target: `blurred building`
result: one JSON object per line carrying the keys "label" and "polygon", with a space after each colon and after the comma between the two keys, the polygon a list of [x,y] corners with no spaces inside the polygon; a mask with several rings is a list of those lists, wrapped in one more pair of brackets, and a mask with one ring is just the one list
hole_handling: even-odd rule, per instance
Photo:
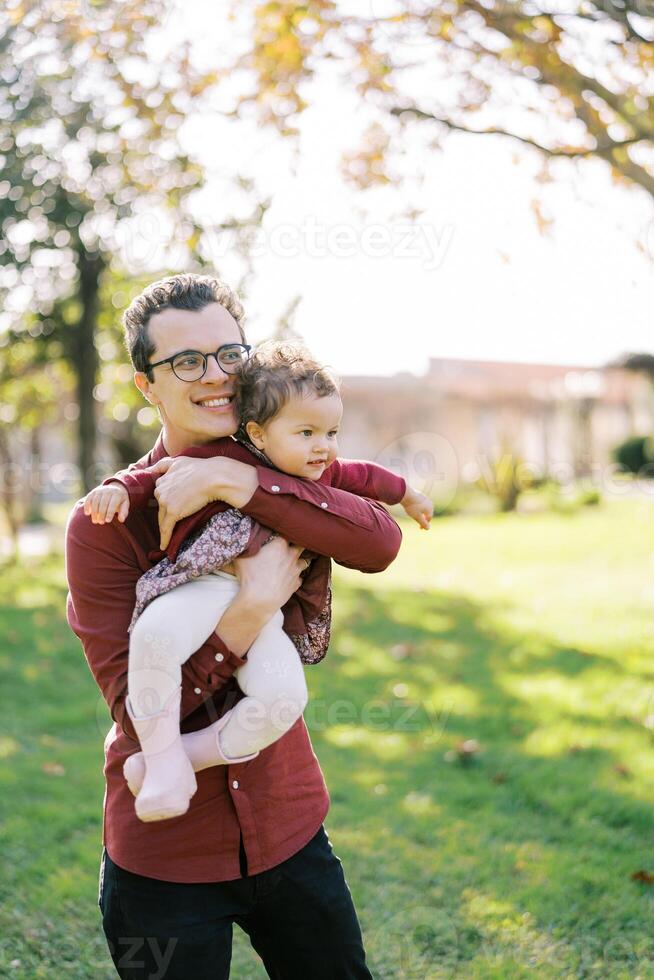
{"label": "blurred building", "polygon": [[428,372],[421,377],[404,373],[391,377],[344,377],[343,390],[346,406],[341,446],[343,456],[376,458],[407,476],[427,477],[431,466],[434,477],[451,487],[453,479],[475,480],[486,465],[508,452],[519,455],[537,474],[554,476],[564,482],[596,473],[611,462],[611,449],[631,435],[654,433],[654,388],[646,376],[617,368],[591,368],[581,365],[558,365],[437,358],[430,360]]}
{"label": "blurred building", "polygon": [[[486,466],[508,452],[517,454],[538,473],[549,474],[564,482],[590,474],[611,463],[611,449],[632,434],[654,434],[654,388],[646,376],[619,369],[433,358],[425,375],[400,374],[390,377],[344,377],[345,414],[339,449],[343,456],[379,460],[437,497],[448,497],[456,486],[484,474]],[[16,462],[15,490],[23,496],[38,489],[44,501],[64,500],[79,494],[75,444],[75,423],[42,427],[37,456],[28,433],[14,440],[13,452]],[[93,478],[98,483],[122,465],[103,419],[99,421],[98,466]],[[131,453],[134,460],[156,440],[157,427],[139,431],[144,447]],[[135,416],[133,426],[141,429]]]}

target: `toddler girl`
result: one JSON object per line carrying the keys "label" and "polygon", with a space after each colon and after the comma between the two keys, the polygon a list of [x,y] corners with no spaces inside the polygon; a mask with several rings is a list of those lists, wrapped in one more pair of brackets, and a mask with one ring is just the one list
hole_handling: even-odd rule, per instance
{"label": "toddler girl", "polygon": [[[136,798],[135,811],[142,821],[160,820],[184,814],[197,787],[194,772],[213,765],[248,761],[290,729],[302,714],[308,698],[302,663],[317,663],[327,652],[331,614],[330,559],[306,555],[307,567],[300,590],[269,621],[251,645],[245,662],[234,674],[245,696],[210,728],[180,736],[181,665],[207,641],[240,588],[231,563],[238,556],[255,554],[274,535],[234,508],[214,503],[178,524],[164,558],[138,580],[130,636],[127,709],[143,750],[126,761],[125,776]],[[337,436],[343,409],[336,379],[300,345],[268,341],[257,349],[238,378],[237,394],[240,419],[238,439],[220,439],[201,448],[201,455],[227,455],[241,441],[253,456],[252,461],[313,482],[333,486],[390,504],[399,503],[425,529],[432,515],[432,502],[390,471],[373,463],[337,459]],[[146,506],[154,491],[156,476],[147,469],[127,471],[87,496],[84,511],[96,520],[100,511],[110,521],[118,511],[124,521],[128,508]],[[189,449],[183,455],[200,455],[200,450]]]}

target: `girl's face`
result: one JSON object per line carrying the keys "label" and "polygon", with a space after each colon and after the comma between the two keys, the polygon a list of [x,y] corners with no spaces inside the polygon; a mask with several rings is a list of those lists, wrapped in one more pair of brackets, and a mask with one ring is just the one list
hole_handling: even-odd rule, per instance
{"label": "girl's face", "polygon": [[279,413],[262,426],[255,422],[249,422],[246,427],[249,436],[255,446],[264,452],[277,468],[291,475],[317,481],[328,466],[338,454],[337,436],[344,408],[340,396],[336,394],[320,397],[313,393],[293,397],[284,406]]}

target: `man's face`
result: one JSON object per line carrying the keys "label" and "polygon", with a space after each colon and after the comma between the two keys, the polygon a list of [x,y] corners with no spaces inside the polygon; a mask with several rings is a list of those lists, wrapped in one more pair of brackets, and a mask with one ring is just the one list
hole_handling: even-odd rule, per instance
{"label": "man's face", "polygon": [[[212,440],[233,434],[238,427],[234,401],[235,377],[223,372],[213,357],[208,359],[207,371],[200,380],[188,382],[177,379],[169,363],[152,369],[153,381],[149,382],[145,374],[136,372],[135,382],[151,403],[159,409],[164,427],[164,436],[167,453],[174,454],[188,446],[201,445]],[[174,355],[185,350],[196,350],[202,353],[213,351],[225,344],[243,342],[237,323],[231,315],[218,303],[213,303],[197,311],[167,309],[153,316],[148,323],[149,336],[156,348],[149,361],[155,362]]]}

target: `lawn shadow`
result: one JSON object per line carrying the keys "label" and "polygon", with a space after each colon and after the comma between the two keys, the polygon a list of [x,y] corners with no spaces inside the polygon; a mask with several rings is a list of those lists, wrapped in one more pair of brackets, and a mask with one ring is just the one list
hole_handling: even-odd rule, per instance
{"label": "lawn shadow", "polygon": [[[624,666],[590,650],[559,646],[545,635],[518,633],[501,621],[510,605],[475,603],[465,596],[394,589],[376,591],[339,584],[336,621],[328,661],[319,669],[309,668],[311,698],[306,718],[332,793],[331,827],[348,849],[365,896],[364,907],[382,909],[390,927],[414,908],[422,929],[431,907],[442,926],[444,914],[457,949],[439,953],[438,962],[492,952],[493,942],[525,943],[525,961],[537,947],[543,951],[542,968],[555,969],[562,954],[576,970],[585,957],[599,957],[606,970],[654,958],[649,935],[653,900],[644,885],[631,880],[631,873],[650,866],[654,815],[647,790],[653,788],[624,757],[633,750],[653,758],[650,733],[638,718],[614,713],[605,718],[595,702],[585,708],[569,698],[570,690],[616,686],[623,680]],[[359,825],[347,826],[347,813],[358,813]],[[498,918],[515,924],[493,933]],[[316,698],[321,712],[310,714]]]}

